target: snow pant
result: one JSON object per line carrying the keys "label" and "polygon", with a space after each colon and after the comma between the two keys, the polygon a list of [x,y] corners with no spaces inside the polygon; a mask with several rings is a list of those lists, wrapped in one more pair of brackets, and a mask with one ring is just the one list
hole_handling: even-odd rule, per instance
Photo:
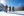
{"label": "snow pant", "polygon": [[9,11],[10,13],[11,9],[9,9]]}
{"label": "snow pant", "polygon": [[7,12],[7,7],[5,10],[6,14]]}
{"label": "snow pant", "polygon": [[14,12],[14,8],[12,11]]}

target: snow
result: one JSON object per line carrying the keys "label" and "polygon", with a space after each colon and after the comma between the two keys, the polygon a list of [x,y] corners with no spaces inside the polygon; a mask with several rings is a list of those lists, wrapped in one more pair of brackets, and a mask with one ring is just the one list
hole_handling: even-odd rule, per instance
{"label": "snow", "polygon": [[20,13],[18,12],[7,12],[7,13],[3,11],[1,11],[0,14],[0,16],[21,16],[23,15],[18,15],[14,13]]}
{"label": "snow", "polygon": [[9,14],[2,12],[0,12],[0,16],[21,16],[21,15]]}

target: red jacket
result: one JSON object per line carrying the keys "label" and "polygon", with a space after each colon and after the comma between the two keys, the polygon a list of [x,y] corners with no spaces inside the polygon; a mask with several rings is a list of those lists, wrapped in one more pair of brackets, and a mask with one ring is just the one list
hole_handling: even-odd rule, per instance
{"label": "red jacket", "polygon": [[5,8],[8,8],[8,6],[5,6]]}

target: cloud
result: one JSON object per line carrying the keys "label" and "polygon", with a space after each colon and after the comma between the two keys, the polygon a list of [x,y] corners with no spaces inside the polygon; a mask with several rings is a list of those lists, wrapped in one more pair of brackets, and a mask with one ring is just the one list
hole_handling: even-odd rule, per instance
{"label": "cloud", "polygon": [[17,5],[21,5],[21,3],[20,3]]}
{"label": "cloud", "polygon": [[3,5],[5,1],[4,0],[0,0]]}
{"label": "cloud", "polygon": [[18,6],[21,7],[19,6],[23,3],[19,3]]}

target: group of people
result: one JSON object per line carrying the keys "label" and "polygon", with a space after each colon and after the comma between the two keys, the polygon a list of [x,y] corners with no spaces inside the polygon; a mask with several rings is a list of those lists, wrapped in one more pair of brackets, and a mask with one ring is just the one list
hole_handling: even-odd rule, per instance
{"label": "group of people", "polygon": [[[5,7],[4,6],[6,13],[7,11],[7,7],[8,9],[7,3]],[[9,6],[9,12],[11,12],[11,6]],[[12,11],[14,11],[14,5],[12,8]]]}

